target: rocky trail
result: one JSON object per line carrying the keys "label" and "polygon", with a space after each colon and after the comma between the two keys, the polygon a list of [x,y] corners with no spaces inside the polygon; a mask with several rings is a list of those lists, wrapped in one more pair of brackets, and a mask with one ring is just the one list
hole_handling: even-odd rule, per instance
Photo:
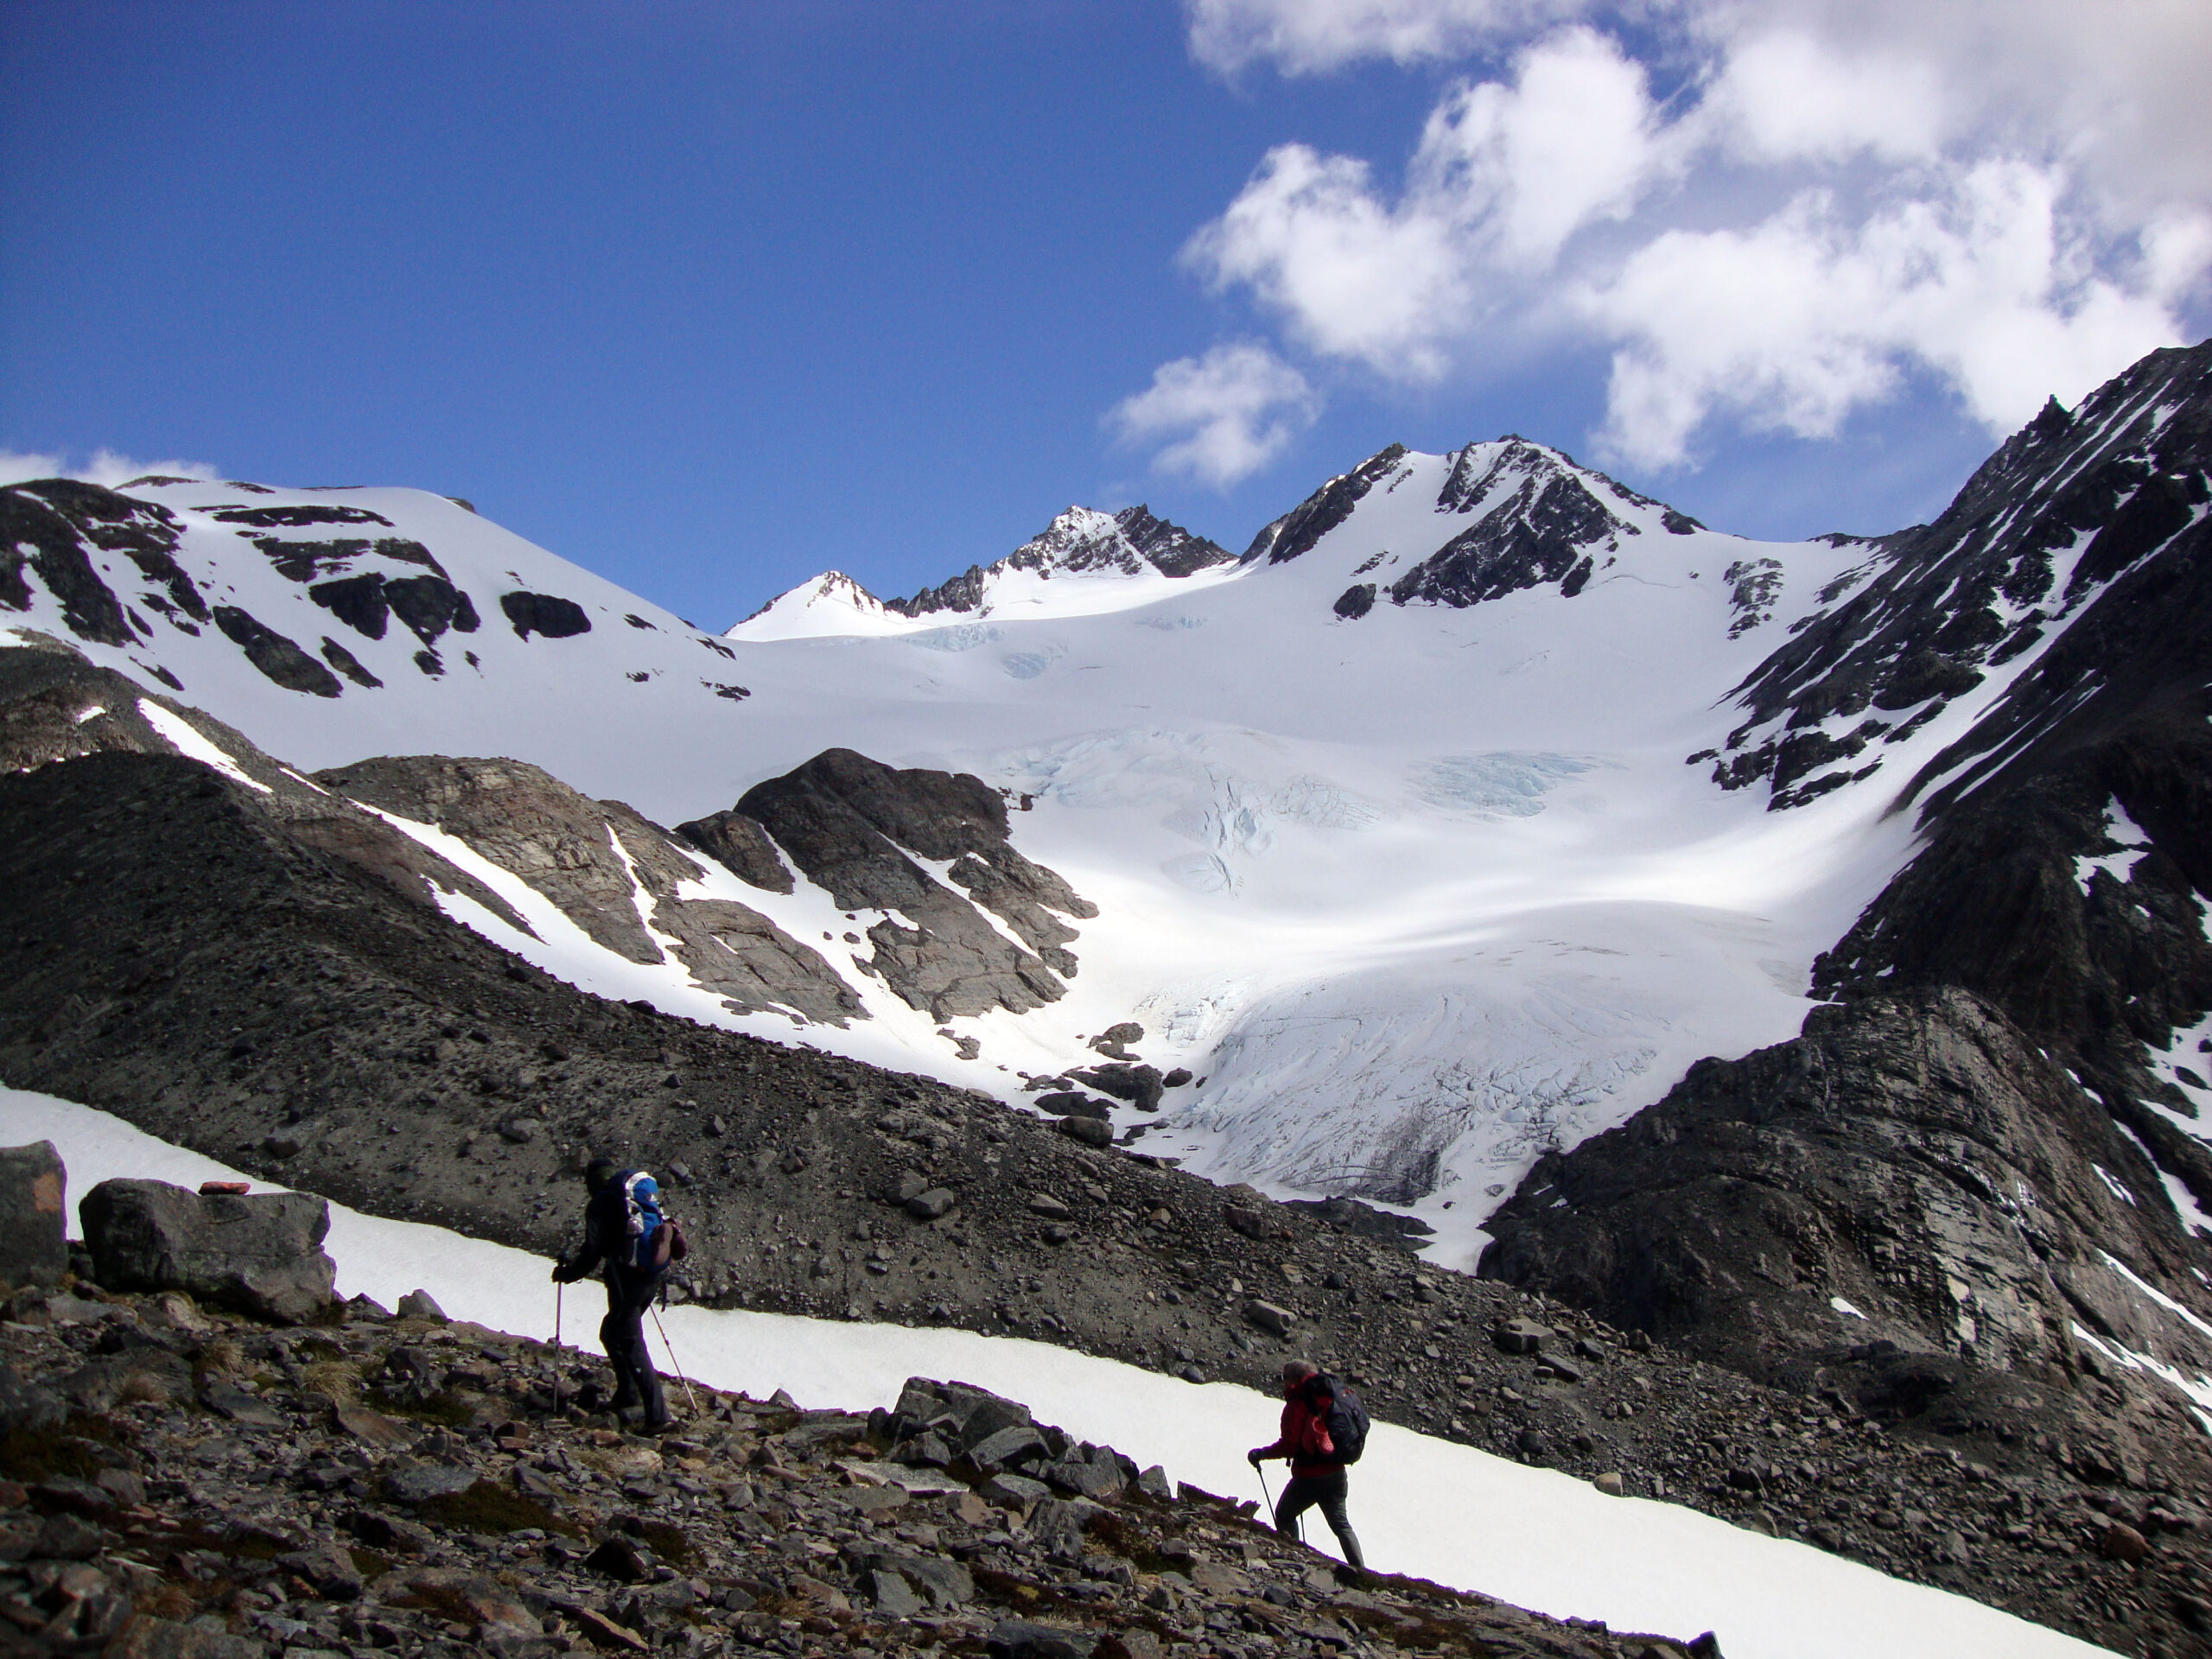
{"label": "rocky trail", "polygon": [[[185,1277],[200,1290],[105,1291],[86,1277],[14,1293],[0,1330],[0,1650],[175,1659],[489,1654],[518,1659],[568,1652],[990,1655],[992,1659],[1146,1659],[1162,1654],[1376,1655],[1415,1650],[1518,1659],[1705,1659],[1720,1649],[1548,1618],[1415,1580],[1340,1578],[1335,1563],[1254,1523],[1253,1507],[1209,1496],[1032,1418],[1027,1408],[969,1385],[912,1379],[897,1401],[867,1410],[807,1410],[689,1385],[674,1433],[636,1436],[600,1407],[604,1366],[578,1351],[449,1321],[419,1292],[392,1312],[327,1298],[328,1271],[289,1198],[202,1198],[153,1181],[104,1183],[80,1264],[134,1285]],[[321,1277],[325,1301],[302,1324],[275,1324],[234,1308],[267,1305],[274,1272],[289,1295]],[[305,1252],[272,1263],[272,1241]]]}

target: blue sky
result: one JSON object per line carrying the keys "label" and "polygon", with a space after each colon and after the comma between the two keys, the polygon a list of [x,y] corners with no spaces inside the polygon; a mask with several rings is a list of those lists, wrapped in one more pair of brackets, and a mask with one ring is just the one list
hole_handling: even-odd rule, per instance
{"label": "blue sky", "polygon": [[287,483],[406,483],[469,497],[497,520],[710,626],[825,567],[902,594],[1008,550],[1065,505],[1138,501],[1234,547],[1334,473],[1394,440],[1434,450],[1510,430],[1555,443],[1720,527],[1769,536],[1885,530],[1933,512],[2043,391],[2075,397],[2148,346],[2204,333],[2212,236],[2202,102],[2145,66],[2206,66],[2195,7],[2086,54],[2061,22],[1962,3],[1987,29],[1934,30],[1912,6],[1783,0],[1746,22],[1688,0],[1622,16],[1579,0],[1040,0],[900,4],[15,3],[0,48],[0,449],[89,471],[98,450]]}

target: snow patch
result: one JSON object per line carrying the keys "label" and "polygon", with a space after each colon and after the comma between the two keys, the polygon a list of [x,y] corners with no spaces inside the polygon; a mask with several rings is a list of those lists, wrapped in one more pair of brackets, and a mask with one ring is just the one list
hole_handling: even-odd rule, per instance
{"label": "snow patch", "polygon": [[2075,860],[2075,878],[2083,895],[2089,893],[2092,874],[2100,869],[2120,882],[2130,880],[2133,868],[2153,848],[2150,836],[2137,826],[2115,797],[2108,802],[2105,819],[2106,837],[2121,849],[2114,853],[2094,856],[2077,856]]}
{"label": "snow patch", "polygon": [[230,755],[183,717],[149,699],[138,699],[138,708],[144,717],[180,753],[207,766],[234,781],[260,792],[274,794],[273,789],[246,774]]}
{"label": "snow patch", "polygon": [[2091,1167],[2114,1196],[2133,1207],[2137,1202],[2131,1191],[2101,1166],[2093,1163]]}

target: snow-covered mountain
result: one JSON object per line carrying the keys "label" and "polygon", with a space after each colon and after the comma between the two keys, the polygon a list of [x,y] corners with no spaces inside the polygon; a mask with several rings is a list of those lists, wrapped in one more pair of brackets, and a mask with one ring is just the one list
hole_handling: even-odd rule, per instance
{"label": "snow-covered mountain", "polygon": [[[0,492],[19,567],[0,599],[106,667],[154,678],[294,765],[332,768],[382,754],[508,755],[663,825],[702,823],[830,748],[982,779],[1013,804],[1012,843],[1091,905],[1058,997],[1031,1007],[918,1006],[882,975],[883,932],[921,925],[800,868],[788,894],[746,890],[745,901],[821,955],[865,1019],[722,1011],[728,1021],[903,1063],[1008,1096],[1094,1059],[1092,1037],[1134,1020],[1141,1061],[1191,1073],[1155,1117],[1117,1108],[1147,1148],[1280,1193],[1350,1194],[1413,1210],[1440,1228],[1439,1258],[1471,1266],[1485,1217],[1541,1156],[1625,1122],[1707,1054],[1732,1055],[1793,1036],[1812,1003],[1813,969],[1915,850],[1895,786],[1963,741],[2065,633],[2020,623],[2035,598],[1953,583],[1916,601],[1929,620],[1897,633],[1900,582],[1929,583],[1925,537],[1764,544],[1714,531],[1541,445],[1510,437],[1435,456],[1386,448],[1264,529],[1240,559],[1134,508],[1113,516],[1073,508],[1014,555],[892,607],[830,572],[721,637],[696,629],[437,497],[401,490],[304,491],[145,479],[115,493],[59,483]],[[2139,448],[2186,396],[2170,363],[2143,387],[2105,393],[2075,428],[2075,447]],[[2064,547],[2046,626],[2078,615],[2126,566]],[[2012,571],[2031,557],[1989,550],[2027,536],[2050,564],[2049,517],[2016,514],[1974,533],[1982,564]],[[948,893],[950,861],[897,849]],[[515,948],[575,978],[588,968],[523,940]]]}
{"label": "snow-covered mountain", "polygon": [[1007,556],[906,599],[880,601],[840,572],[828,572],[774,599],[728,632],[730,639],[760,641],[797,637],[899,632],[899,620],[926,627],[941,615],[1069,617],[1093,610],[1118,611],[1173,589],[1201,572],[1236,564],[1235,557],[1215,543],[1154,516],[1141,504],[1113,514],[1075,505],[1057,515],[1046,529]]}
{"label": "snow-covered mountain", "polygon": [[[1194,1311],[1200,1255],[1327,1230],[1324,1255],[1427,1226],[1430,1262],[1483,1272],[1747,1374],[2101,1485],[2212,1478],[2212,344],[2152,355],[2069,411],[2053,405],[1993,455],[1937,521],[1886,537],[1760,544],[1711,530],[1543,446],[1513,437],[1429,455],[1391,447],[1319,488],[1233,557],[1143,513],[1069,512],[1017,554],[897,605],[828,574],[716,637],[429,495],[143,480],[114,493],[59,480],[0,491],[0,602],[20,650],[0,651],[0,767],[27,926],[0,941],[22,991],[5,1013],[10,1076],[284,1158],[311,1117],[326,1179],[360,1184],[410,1113],[474,1132],[409,1160],[406,1204],[450,1203],[519,1236],[550,1213],[542,1180],[497,1193],[474,1160],[506,1144],[642,1142],[743,1245],[706,1263],[700,1294],[884,1311],[921,1322],[1033,1320],[1055,1340],[1122,1352],[1128,1322],[1017,1305],[999,1250],[944,1213],[961,1268],[887,1248],[868,1207],[991,1181],[1002,1116],[915,1072],[1065,1119],[1051,1144],[1126,1175],[1102,1143],[1316,1206],[1293,1221],[1247,1190],[1134,1210],[1088,1186],[1101,1255],[1064,1251],[1071,1296],[1110,1311],[1133,1266],[1180,1276],[1143,1306],[1151,1363],[1259,1363],[1234,1301]],[[1275,1310],[1371,1347],[1382,1329],[1344,1277],[1281,1256],[1260,1281]],[[1391,1357],[1400,1408],[1473,1435],[1439,1331]],[[1005,1218],[1015,1255],[1077,1236],[1020,1201]],[[747,1103],[769,1077],[794,1120],[770,1138]]]}

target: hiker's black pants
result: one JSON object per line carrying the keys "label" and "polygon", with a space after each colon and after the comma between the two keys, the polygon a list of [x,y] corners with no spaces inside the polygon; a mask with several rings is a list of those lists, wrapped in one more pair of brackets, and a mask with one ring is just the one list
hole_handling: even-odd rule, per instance
{"label": "hiker's black pants", "polygon": [[632,1404],[643,1404],[645,1421],[651,1425],[664,1421],[668,1415],[660,1379],[652,1362],[642,1325],[658,1287],[658,1279],[624,1274],[610,1266],[607,1274],[608,1312],[600,1328],[601,1341],[613,1367],[617,1387],[613,1402],[617,1408]]}
{"label": "hiker's black pants", "polygon": [[1339,1542],[1346,1562],[1356,1567],[1363,1567],[1363,1552],[1347,1516],[1345,1503],[1348,1492],[1348,1476],[1342,1468],[1323,1476],[1293,1476],[1287,1482],[1274,1512],[1275,1529],[1283,1537],[1297,1538],[1297,1518],[1310,1508],[1318,1507]]}

